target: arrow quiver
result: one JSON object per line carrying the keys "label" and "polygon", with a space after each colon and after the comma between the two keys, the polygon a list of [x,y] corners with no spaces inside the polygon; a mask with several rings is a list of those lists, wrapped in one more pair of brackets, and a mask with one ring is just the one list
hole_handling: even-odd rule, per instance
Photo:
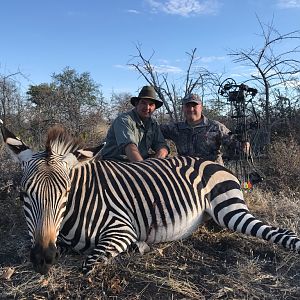
{"label": "arrow quiver", "polygon": [[[218,93],[222,96],[227,98],[228,103],[230,106],[230,116],[232,119],[234,128],[233,133],[236,138],[238,146],[235,150],[233,157],[233,161],[229,164],[229,166],[241,182],[241,188],[248,190],[252,189],[254,184],[262,181],[265,175],[255,167],[252,149],[252,138],[248,131],[256,131],[259,127],[259,119],[254,107],[252,100],[257,95],[257,89],[248,86],[244,84],[237,84],[233,78],[226,78],[220,86]],[[246,142],[249,142],[251,146],[248,153],[244,152],[242,149]]]}

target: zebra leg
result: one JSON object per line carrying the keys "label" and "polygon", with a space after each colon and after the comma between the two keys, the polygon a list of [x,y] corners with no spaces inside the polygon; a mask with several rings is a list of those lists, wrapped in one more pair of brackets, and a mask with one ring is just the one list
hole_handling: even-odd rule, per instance
{"label": "zebra leg", "polygon": [[96,246],[88,256],[83,264],[82,269],[83,273],[87,275],[91,273],[94,267],[98,264],[106,265],[109,261],[112,258],[127,250],[130,244],[135,243],[137,239],[135,232],[129,228],[128,228],[126,232],[110,232],[103,236],[102,236],[100,240]]}
{"label": "zebra leg", "polygon": [[106,265],[111,257],[113,257],[119,254],[116,249],[110,249],[110,251],[106,251],[107,247],[103,244],[98,244],[87,257],[82,266],[82,270],[85,275],[89,275],[93,270],[97,263],[98,264]]}
{"label": "zebra leg", "polygon": [[91,273],[96,265],[98,264],[107,265],[110,259],[116,256],[125,251],[131,242],[125,244],[124,243],[122,248],[120,249],[121,248],[115,246],[112,241],[106,240],[102,240],[92,251],[87,257],[85,261],[82,266],[82,269],[83,273],[87,275]]}
{"label": "zebra leg", "polygon": [[282,246],[287,249],[300,253],[300,240],[295,233],[289,230],[275,227],[264,223],[253,216],[249,211],[244,201],[242,192],[237,189],[235,190],[231,190],[217,196],[211,202],[211,209],[210,213],[213,217],[216,223],[223,227],[226,227],[231,230],[263,239]]}

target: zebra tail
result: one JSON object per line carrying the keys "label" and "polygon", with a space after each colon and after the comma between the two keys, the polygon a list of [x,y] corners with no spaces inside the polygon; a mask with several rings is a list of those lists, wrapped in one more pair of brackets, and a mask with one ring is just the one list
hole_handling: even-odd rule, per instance
{"label": "zebra tail", "polygon": [[[208,193],[204,194],[209,201],[209,206],[208,213],[212,216],[216,223],[221,226],[237,232],[260,238],[282,246],[287,249],[289,249],[300,253],[300,240],[295,233],[289,230],[272,226],[263,222],[255,217],[250,213],[243,196],[238,180],[233,176],[225,182],[224,181],[214,185],[208,182],[207,186],[214,186]],[[229,174],[220,173],[223,177]]]}
{"label": "zebra tail", "polygon": [[287,249],[295,251],[300,254],[300,240],[294,232],[290,230],[272,226],[264,223],[255,217],[249,212],[247,208],[242,208],[227,213],[222,216],[222,223],[218,217],[220,225],[226,227],[231,230],[248,235],[261,238],[265,240],[282,246]]}

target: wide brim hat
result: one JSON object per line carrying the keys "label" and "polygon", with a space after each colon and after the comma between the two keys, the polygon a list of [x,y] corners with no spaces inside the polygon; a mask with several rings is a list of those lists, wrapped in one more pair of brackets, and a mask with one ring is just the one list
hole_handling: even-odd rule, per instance
{"label": "wide brim hat", "polygon": [[137,102],[141,99],[147,99],[152,100],[155,104],[156,109],[161,107],[163,104],[164,103],[160,100],[156,98],[156,94],[155,90],[153,86],[144,86],[137,97],[132,97],[130,100],[131,104],[134,106],[136,106]]}

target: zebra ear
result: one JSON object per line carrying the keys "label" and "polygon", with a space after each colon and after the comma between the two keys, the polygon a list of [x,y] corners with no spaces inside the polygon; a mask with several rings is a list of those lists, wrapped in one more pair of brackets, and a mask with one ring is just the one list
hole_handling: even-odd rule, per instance
{"label": "zebra ear", "polygon": [[91,148],[80,149],[76,151],[73,154],[77,157],[78,161],[82,162],[88,160],[92,159],[98,155],[105,144],[106,143],[103,143],[98,146]]}
{"label": "zebra ear", "polygon": [[63,160],[67,165],[70,169],[81,163],[83,163],[91,160],[95,158],[100,152],[104,144],[102,144],[98,146],[93,148],[88,148],[76,150],[74,153],[70,153],[66,154]]}
{"label": "zebra ear", "polygon": [[3,122],[0,118],[0,125],[3,138],[4,141],[10,150],[13,158],[20,161],[20,162],[29,160],[32,156],[32,150],[26,145],[3,125]]}
{"label": "zebra ear", "polygon": [[76,166],[79,162],[75,155],[73,153],[69,153],[65,155],[62,160],[67,166],[67,168],[71,169]]}

